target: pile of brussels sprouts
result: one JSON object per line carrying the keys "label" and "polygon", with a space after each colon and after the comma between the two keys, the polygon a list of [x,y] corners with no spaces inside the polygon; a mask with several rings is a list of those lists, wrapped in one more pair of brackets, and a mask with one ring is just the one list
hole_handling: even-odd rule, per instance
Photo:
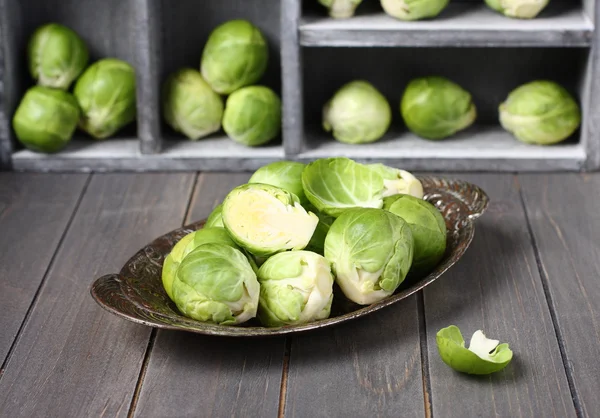
{"label": "pile of brussels sprouts", "polygon": [[[26,91],[13,117],[13,126],[17,139],[27,148],[36,152],[53,153],[62,149],[71,139],[77,127],[97,139],[105,139],[136,119],[136,81],[134,68],[125,61],[113,58],[101,59],[88,66],[89,56],[88,47],[78,34],[68,27],[55,23],[49,23],[36,29],[28,43],[28,62],[29,72],[37,83]],[[72,92],[68,91],[75,82]]]}
{"label": "pile of brussels sprouts", "polygon": [[[251,23],[245,20],[230,20],[216,27],[211,33],[203,49],[199,70],[191,68],[182,68],[170,75],[163,86],[163,95],[162,113],[168,125],[191,140],[198,140],[222,129],[235,142],[248,146],[260,146],[277,137],[281,129],[281,100],[273,90],[265,86],[257,85],[266,70],[269,56],[267,43],[261,31]],[[227,96],[225,103],[222,96]]]}
{"label": "pile of brussels sprouts", "polygon": [[[394,18],[405,21],[413,21],[433,18],[439,15],[449,4],[449,0],[380,0],[380,3],[385,13]],[[535,18],[548,4],[550,0],[485,0],[485,3],[492,9],[510,18],[527,19]],[[356,8],[361,4],[363,0],[317,0],[328,9],[330,17],[337,19],[345,19],[354,16]]]}
{"label": "pile of brussels sprouts", "polygon": [[162,283],[167,294],[182,314],[200,321],[228,325],[241,324],[256,316],[264,326],[274,327],[303,324],[329,317],[336,283],[345,298],[359,305],[371,304],[391,296],[408,276],[417,277],[427,274],[441,261],[446,250],[446,227],[444,219],[436,207],[425,200],[421,182],[409,172],[379,164],[361,164],[345,157],[319,159],[306,165],[298,162],[282,161],[263,166],[254,173],[246,184],[234,188],[209,216],[203,228],[184,236],[174,247],[165,260],[162,272]]}
{"label": "pile of brussels sprouts", "polygon": [[[578,128],[581,122],[581,112],[578,104],[568,91],[556,82],[545,80],[539,80],[524,84],[513,90],[499,106],[498,111],[501,126],[518,140],[529,144],[546,145],[555,144],[569,138]],[[477,110],[470,93],[454,82],[442,76],[429,76],[412,79],[407,85],[400,101],[400,114],[407,128],[421,138],[432,140],[442,140],[470,127],[476,120]],[[392,111],[387,99],[369,82],[362,80],[356,80],[343,85],[323,107],[322,125],[325,131],[332,132],[333,137],[340,142],[351,144],[360,144],[371,143],[381,139],[388,130],[392,121]]]}

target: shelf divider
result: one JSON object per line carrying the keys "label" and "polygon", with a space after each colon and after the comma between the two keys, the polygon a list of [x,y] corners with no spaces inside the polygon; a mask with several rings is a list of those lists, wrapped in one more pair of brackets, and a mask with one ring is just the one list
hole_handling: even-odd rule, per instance
{"label": "shelf divider", "polygon": [[11,169],[11,157],[14,147],[14,143],[13,132],[11,126],[12,113],[9,110],[15,108],[16,103],[19,99],[18,95],[17,68],[15,46],[16,42],[15,38],[17,33],[15,26],[20,20],[20,16],[17,16],[18,11],[16,6],[16,2],[9,0],[0,0],[0,171]]}

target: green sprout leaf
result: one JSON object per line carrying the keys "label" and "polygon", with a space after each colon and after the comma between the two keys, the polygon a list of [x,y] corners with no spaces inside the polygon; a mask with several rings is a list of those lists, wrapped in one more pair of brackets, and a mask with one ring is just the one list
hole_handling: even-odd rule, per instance
{"label": "green sprout leaf", "polygon": [[502,370],[508,365],[512,358],[513,354],[507,343],[499,344],[498,340],[488,339],[481,330],[476,331],[473,335],[470,342],[469,348],[465,348],[465,342],[458,327],[452,325],[437,332],[436,341],[439,353],[443,361],[452,368],[457,371],[470,374],[483,375],[488,374]]}

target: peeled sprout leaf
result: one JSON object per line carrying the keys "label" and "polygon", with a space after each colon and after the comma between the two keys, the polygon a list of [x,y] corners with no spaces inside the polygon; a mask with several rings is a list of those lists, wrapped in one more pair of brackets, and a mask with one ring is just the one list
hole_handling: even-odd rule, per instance
{"label": "peeled sprout leaf", "polygon": [[432,18],[440,14],[448,4],[450,0],[381,0],[381,6],[388,15],[401,20],[410,21]]}
{"label": "peeled sprout leaf", "polygon": [[465,348],[465,342],[458,327],[452,325],[437,332],[436,341],[439,353],[443,361],[449,366],[457,371],[470,374],[483,375],[499,371],[505,368],[514,356],[507,343],[499,344],[498,340],[488,339],[481,330],[476,331],[472,336],[469,348]]}
{"label": "peeled sprout leaf", "polygon": [[485,0],[486,4],[491,8],[503,14],[507,17],[525,19],[531,19],[536,17],[548,4],[550,0]]}
{"label": "peeled sprout leaf", "polygon": [[370,164],[367,166],[382,176],[384,184],[383,198],[399,194],[407,194],[419,198],[423,198],[424,194],[423,188],[421,183],[414,175],[407,171],[389,167],[379,163],[375,164]]}
{"label": "peeled sprout leaf", "polygon": [[355,13],[356,8],[357,8],[363,0],[318,0],[321,4],[329,9],[329,16],[335,19],[344,19],[352,17]]}

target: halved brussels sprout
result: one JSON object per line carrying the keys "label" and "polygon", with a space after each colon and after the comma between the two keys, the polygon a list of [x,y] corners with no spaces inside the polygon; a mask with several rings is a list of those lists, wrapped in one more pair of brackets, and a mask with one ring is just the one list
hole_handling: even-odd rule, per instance
{"label": "halved brussels sprout", "polygon": [[259,303],[258,316],[262,323],[267,326],[272,327],[303,324],[329,317],[333,296],[333,286],[334,278],[331,271],[330,264],[324,257],[309,251],[290,251],[277,254],[269,258],[261,267],[258,272],[258,279],[261,287]]}
{"label": "halved brussels sprout", "polygon": [[579,126],[581,121],[581,112],[577,103],[567,90],[555,82],[543,80],[524,84],[512,91],[507,98],[499,107],[500,122],[503,128],[514,135],[517,139],[523,142],[540,145],[550,145],[563,141],[572,135]]}
{"label": "halved brussels sprout", "polygon": [[412,264],[414,241],[410,227],[402,218],[390,212],[381,209],[361,208],[344,211],[332,224],[325,240],[325,258],[331,262],[336,281],[347,298],[360,305],[366,305],[374,303],[392,295],[404,280]]}
{"label": "halved brussels sprout", "polygon": [[241,88],[230,95],[227,99],[222,124],[225,132],[232,140],[247,146],[257,146],[265,144],[275,138],[281,132],[281,101],[277,94],[269,88],[264,86],[250,86]]}
{"label": "halved brussels sprout", "polygon": [[386,166],[378,163],[379,164],[369,164],[368,167],[374,170],[383,177],[384,189],[382,196],[385,197],[400,194],[408,194],[418,198],[422,198],[424,194],[423,188],[421,182],[413,175],[410,172]]}
{"label": "halved brussels sprout", "polygon": [[348,208],[364,207],[381,208],[383,203],[382,198],[384,187],[384,181],[380,174],[366,166],[344,157],[337,157],[317,160],[308,164],[302,174],[303,187],[308,200],[316,207],[318,211],[330,216],[337,217]]}
{"label": "halved brussels sprout", "polygon": [[242,87],[254,84],[259,81],[266,69],[269,55],[267,43],[261,31],[249,21],[237,19],[239,20],[231,20],[220,25],[212,31],[202,53],[200,68],[202,75],[215,92],[222,94],[229,94]]}
{"label": "halved brussels sprout", "polygon": [[182,133],[191,140],[197,140],[220,130],[224,107],[222,98],[214,92],[198,71],[188,68],[183,68],[170,75],[163,87],[163,114],[166,121],[175,131]]}
{"label": "halved brussels sprout", "polygon": [[205,227],[205,228],[189,233],[179,240],[165,259],[162,270],[162,283],[168,296],[173,300],[172,285],[177,269],[182,261],[188,254],[201,245],[209,243],[216,243],[230,246],[237,249],[238,248],[224,228],[220,227]]}
{"label": "halved brussels sprout", "polygon": [[318,2],[329,9],[329,16],[336,19],[341,19],[348,18],[352,17],[355,13],[356,8],[357,8],[363,0],[320,0]]}
{"label": "halved brussels sprout", "polygon": [[383,209],[387,210],[399,216],[409,224],[414,238],[414,253],[413,262],[411,268],[411,273],[422,274],[429,273],[438,263],[442,258],[445,252],[447,231],[445,221],[438,209],[430,203],[424,200],[407,195],[396,195],[384,198]]}
{"label": "halved brussels sprout", "polygon": [[76,32],[66,26],[55,23],[50,23],[41,26],[35,30],[28,44],[29,70],[32,77],[37,81],[38,85],[66,90],[85,68],[88,62],[89,54],[86,44]]}
{"label": "halved brussels sprout", "polygon": [[79,121],[80,111],[77,101],[70,93],[61,90],[40,86],[33,86],[25,93],[13,117],[12,123],[17,139],[27,148],[37,152],[52,153],[59,151],[70,141]]}
{"label": "halved brussels sprout", "polygon": [[445,9],[449,2],[449,0],[381,0],[381,6],[387,14],[395,18],[406,21],[412,21],[435,17],[441,13]]}
{"label": "halved brussels sprout", "polygon": [[247,183],[258,183],[269,184],[283,189],[297,196],[303,206],[308,202],[303,189],[302,182],[302,173],[306,165],[300,162],[288,161],[279,161],[263,166],[255,171]]}
{"label": "halved brussels sprout", "polygon": [[297,197],[287,191],[271,185],[255,183],[242,185],[235,188],[228,194],[223,203],[222,217],[224,225],[233,240],[253,254],[259,256],[268,256],[278,252],[293,249],[297,250],[305,248],[310,240],[319,220],[314,213],[308,212],[301,206]]}
{"label": "halved brussels sprout", "polygon": [[224,227],[224,225],[222,219],[222,204],[218,204],[213,210],[208,217],[205,223],[205,228],[212,227]]}
{"label": "halved brussels sprout", "polygon": [[457,84],[443,77],[432,76],[413,79],[405,89],[401,102],[400,110],[405,123],[409,130],[421,137],[432,140],[439,140],[450,136],[472,125],[476,118],[477,112],[470,93]]}
{"label": "halved brussels sprout", "polygon": [[74,94],[77,99],[82,111],[82,117],[78,126],[96,139],[103,139],[112,135],[122,128],[136,119],[136,82],[135,71],[131,65],[121,60],[110,58],[100,60],[89,66],[77,81],[74,88]]}
{"label": "halved brussels sprout", "polygon": [[392,121],[391,108],[386,98],[371,84],[365,81],[359,80],[344,84],[325,105],[323,109],[323,128],[328,132],[332,131],[334,138],[341,142],[351,144],[361,144],[374,142],[382,137],[387,131]]}
{"label": "halved brussels sprout", "polygon": [[536,17],[548,4],[550,0],[485,0],[486,4],[492,9],[501,13],[508,17],[524,19],[531,19]]}
{"label": "halved brussels sprout", "polygon": [[499,344],[499,340],[492,340],[487,338],[480,329],[473,334],[468,350],[465,346],[465,342],[458,327],[452,325],[442,329],[436,334],[436,341],[439,353],[443,361],[453,369],[464,373],[480,375],[488,374],[499,371],[506,367],[511,361],[513,354],[507,343]]}
{"label": "halved brussels sprout", "polygon": [[260,289],[255,272],[244,254],[239,250],[224,244],[211,243],[201,245],[185,256],[177,269],[172,285],[173,299],[178,308],[184,315],[199,321],[208,322],[225,325],[231,325],[243,323],[256,316]]}

